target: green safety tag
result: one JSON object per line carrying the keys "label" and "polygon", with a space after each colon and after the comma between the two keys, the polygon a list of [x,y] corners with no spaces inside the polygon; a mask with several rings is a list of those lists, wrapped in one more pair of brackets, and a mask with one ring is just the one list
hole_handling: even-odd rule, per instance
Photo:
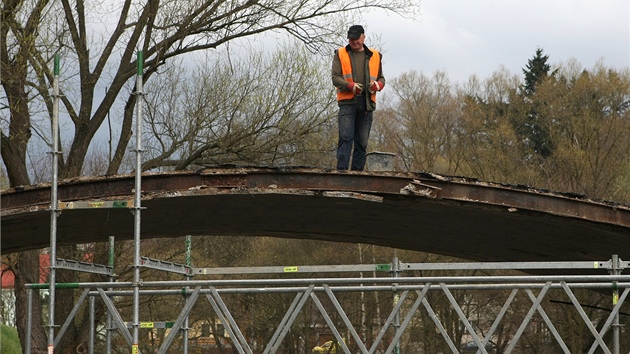
{"label": "green safety tag", "polygon": [[391,269],[391,264],[377,264],[376,266],[376,270],[379,271],[390,271]]}

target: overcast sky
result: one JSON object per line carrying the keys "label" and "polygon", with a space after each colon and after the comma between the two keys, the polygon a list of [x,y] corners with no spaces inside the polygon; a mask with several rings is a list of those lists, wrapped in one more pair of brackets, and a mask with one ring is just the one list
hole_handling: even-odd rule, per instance
{"label": "overcast sky", "polygon": [[370,45],[370,36],[380,35],[379,48],[384,54],[384,71],[386,78],[394,78],[407,71],[414,70],[430,75],[439,70],[446,71],[452,81],[464,82],[474,73],[484,80],[503,65],[513,74],[522,75],[522,71],[539,47],[549,58],[549,63],[553,65],[575,58],[584,68],[590,69],[600,58],[607,67],[621,69],[630,67],[630,0],[421,0],[420,16],[414,20],[374,13],[365,14],[366,44]]}

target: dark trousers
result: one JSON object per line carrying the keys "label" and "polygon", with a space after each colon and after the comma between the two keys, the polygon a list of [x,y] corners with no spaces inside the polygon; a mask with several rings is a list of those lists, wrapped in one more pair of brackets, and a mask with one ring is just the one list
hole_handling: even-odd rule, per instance
{"label": "dark trousers", "polygon": [[339,135],[337,154],[337,170],[347,170],[350,166],[350,157],[352,153],[352,161],[351,170],[361,171],[365,168],[367,145],[372,123],[373,111],[368,111],[366,107],[366,99],[362,96],[355,96],[355,104],[341,105],[339,109],[338,119]]}

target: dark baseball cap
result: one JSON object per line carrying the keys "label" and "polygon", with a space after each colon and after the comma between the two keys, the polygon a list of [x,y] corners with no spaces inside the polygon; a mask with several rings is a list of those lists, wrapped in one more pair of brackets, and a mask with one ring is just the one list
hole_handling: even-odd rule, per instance
{"label": "dark baseball cap", "polygon": [[350,27],[348,31],[348,38],[351,39],[356,39],[360,38],[361,34],[364,34],[364,28],[360,25],[354,25]]}

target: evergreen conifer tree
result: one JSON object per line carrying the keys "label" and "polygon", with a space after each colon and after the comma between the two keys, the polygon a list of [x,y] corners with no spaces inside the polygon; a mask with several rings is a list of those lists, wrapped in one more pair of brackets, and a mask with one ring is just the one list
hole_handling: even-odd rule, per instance
{"label": "evergreen conifer tree", "polygon": [[524,122],[515,127],[516,131],[520,133],[527,145],[531,147],[535,153],[545,158],[549,157],[553,152],[554,148],[554,144],[551,138],[547,127],[541,122],[533,96],[538,85],[549,76],[550,66],[547,62],[550,56],[543,54],[543,50],[538,48],[533,58],[529,60],[525,70],[523,68],[525,83],[523,88],[526,101],[530,102],[531,106]]}
{"label": "evergreen conifer tree", "polygon": [[528,63],[526,67],[523,71],[525,77],[525,81],[524,90],[527,96],[529,96],[535,92],[536,86],[538,83],[549,75],[550,66],[547,62],[549,57],[548,55],[543,55],[543,50],[540,48],[538,48],[535,55],[533,59],[528,60]]}

